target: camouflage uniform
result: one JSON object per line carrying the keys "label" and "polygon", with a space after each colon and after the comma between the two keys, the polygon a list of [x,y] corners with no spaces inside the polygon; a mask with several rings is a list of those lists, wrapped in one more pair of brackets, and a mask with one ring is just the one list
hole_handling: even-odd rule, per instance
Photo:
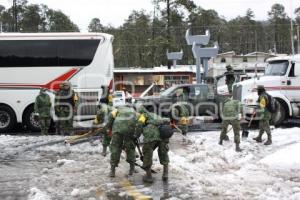
{"label": "camouflage uniform", "polygon": [[51,101],[49,95],[44,91],[46,90],[42,89],[41,90],[38,96],[36,97],[34,109],[35,109],[35,112],[39,114],[39,124],[41,129],[41,133],[44,135],[48,133],[48,130],[50,126],[51,120],[50,109],[51,111]]}
{"label": "camouflage uniform", "polygon": [[[94,122],[94,124],[98,125],[99,124],[106,124],[108,121],[108,117],[109,113],[111,113],[113,109],[112,107],[104,103],[102,103],[99,110],[97,112],[96,118]],[[103,135],[102,146],[103,144],[103,150],[102,155],[105,156],[106,156],[106,152],[107,148],[110,144],[111,140],[111,131],[110,129],[108,130],[104,125],[104,128],[98,133]]]}
{"label": "camouflage uniform", "polygon": [[241,104],[238,100],[226,99],[223,106],[222,115],[223,120],[222,121],[222,131],[221,131],[219,144],[221,145],[223,144],[223,140],[225,140],[227,136],[227,131],[229,124],[231,124],[233,128],[234,134],[234,141],[236,145],[236,151],[241,151],[240,146],[239,148],[240,140],[240,121],[239,116],[240,112],[243,116],[242,108],[243,109]]}
{"label": "camouflage uniform", "polygon": [[233,68],[229,65],[227,66],[226,67],[227,71],[224,73],[226,78],[225,81],[228,88],[228,91],[231,95],[232,91],[232,87],[235,81],[235,78],[233,74],[234,73]]}
{"label": "camouflage uniform", "polygon": [[[146,176],[142,177],[145,182],[153,182],[151,172],[151,168],[153,161],[152,162],[153,156],[153,151],[158,147],[158,154],[160,162],[164,167],[163,176],[162,175],[163,180],[168,180],[168,168],[169,158],[168,154],[169,146],[168,148],[169,139],[161,139],[159,130],[158,126],[164,124],[165,120],[159,116],[153,113],[149,113],[143,109],[140,111],[140,115],[138,121],[137,131],[135,137],[139,137],[142,131],[144,137],[143,156],[144,156],[143,161],[143,167],[146,171]],[[168,122],[169,125],[169,119]]]}
{"label": "camouflage uniform", "polygon": [[178,125],[178,127],[182,132],[183,135],[186,135],[188,131],[188,118],[187,118],[189,114],[187,107],[182,103],[177,103],[173,105],[171,109],[171,115],[172,123]]}
{"label": "camouflage uniform", "polygon": [[111,112],[110,116],[109,116],[107,125],[107,129],[112,129],[112,138],[110,147],[111,157],[110,163],[111,165],[111,171],[110,176],[113,177],[115,176],[115,167],[117,167],[120,160],[120,156],[123,148],[125,149],[127,156],[126,160],[130,165],[129,175],[132,175],[134,171],[135,159],[135,144],[133,140],[136,125],[137,121],[137,114],[133,108],[123,106]]}
{"label": "camouflage uniform", "polygon": [[259,134],[256,138],[252,138],[258,142],[262,142],[262,136],[264,132],[266,132],[268,137],[268,139],[266,143],[265,141],[265,145],[269,145],[272,144],[272,136],[271,134],[269,122],[271,118],[271,114],[269,110],[268,112],[266,105],[267,107],[268,101],[268,97],[263,86],[258,86],[257,91],[258,89],[259,96],[258,100],[259,106],[259,110],[258,108],[256,112],[258,119],[259,117]]}
{"label": "camouflage uniform", "polygon": [[108,104],[109,106],[113,106],[113,96],[112,91],[110,91],[108,97]]}
{"label": "camouflage uniform", "polygon": [[70,87],[69,83],[62,83],[60,89],[57,93],[55,97],[55,113],[58,118],[57,125],[56,123],[57,129],[57,134],[61,134],[60,133],[61,130],[63,134],[70,134],[73,130],[73,120],[76,102],[77,100],[77,96],[76,96],[74,91],[70,89]]}

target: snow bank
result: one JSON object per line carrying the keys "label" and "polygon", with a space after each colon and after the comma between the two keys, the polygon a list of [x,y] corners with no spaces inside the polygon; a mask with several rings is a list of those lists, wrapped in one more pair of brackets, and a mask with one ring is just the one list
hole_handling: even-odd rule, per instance
{"label": "snow bank", "polygon": [[28,199],[29,200],[51,200],[51,198],[44,192],[43,192],[40,190],[34,187],[35,188],[31,188],[30,191],[30,193]]}
{"label": "snow bank", "polygon": [[271,168],[273,169],[288,170],[300,170],[300,158],[299,154],[300,150],[300,143],[296,143],[298,144],[291,145],[286,147],[286,148],[279,150],[272,154],[267,156],[260,161],[261,163],[265,164]]}

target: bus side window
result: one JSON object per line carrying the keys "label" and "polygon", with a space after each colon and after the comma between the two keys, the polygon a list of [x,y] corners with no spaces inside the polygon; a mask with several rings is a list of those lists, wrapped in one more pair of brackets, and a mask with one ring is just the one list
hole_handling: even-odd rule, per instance
{"label": "bus side window", "polygon": [[289,73],[289,77],[295,77],[295,63],[292,63],[292,65]]}

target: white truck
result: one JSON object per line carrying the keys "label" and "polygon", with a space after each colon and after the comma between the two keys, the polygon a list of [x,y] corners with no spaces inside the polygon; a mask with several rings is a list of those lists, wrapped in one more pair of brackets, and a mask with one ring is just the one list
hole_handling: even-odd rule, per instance
{"label": "white truck", "polygon": [[295,56],[278,57],[267,59],[268,65],[263,76],[256,78],[251,79],[238,83],[233,86],[233,98],[241,101],[245,107],[245,112],[247,116],[251,116],[257,106],[257,101],[258,97],[256,89],[258,85],[264,85],[265,88],[268,94],[272,95],[279,103],[277,112],[273,116],[273,121],[275,125],[281,124],[285,119],[290,118],[300,117],[300,55],[293,55]]}

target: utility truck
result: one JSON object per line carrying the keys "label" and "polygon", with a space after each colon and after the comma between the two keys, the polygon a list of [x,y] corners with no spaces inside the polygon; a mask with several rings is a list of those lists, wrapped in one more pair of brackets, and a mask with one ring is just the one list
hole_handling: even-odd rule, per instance
{"label": "utility truck", "polygon": [[245,111],[246,115],[251,116],[254,112],[257,105],[257,101],[258,97],[256,89],[258,85],[263,85],[265,88],[268,94],[272,95],[278,102],[277,107],[277,112],[273,114],[272,119],[273,123],[277,125],[281,124],[285,119],[291,118],[300,117],[300,55],[296,55],[292,56],[278,57],[271,58],[267,60],[268,64],[266,68],[265,73],[263,76],[251,79],[238,83],[234,84],[233,89],[233,98],[241,101],[245,107]]}

